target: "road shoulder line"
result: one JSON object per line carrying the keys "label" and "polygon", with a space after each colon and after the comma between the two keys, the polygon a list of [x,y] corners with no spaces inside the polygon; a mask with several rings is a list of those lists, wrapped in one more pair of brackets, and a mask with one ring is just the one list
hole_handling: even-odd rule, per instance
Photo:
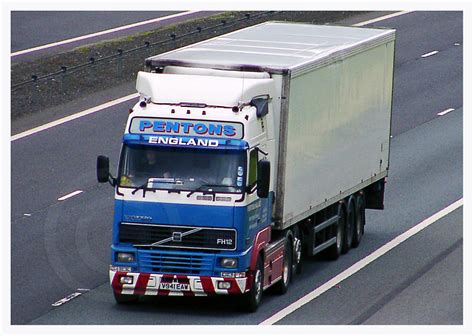
{"label": "road shoulder line", "polygon": [[168,16],[156,18],[144,21],[134,23],[122,26],[101,31],[72,38],[43,45],[30,48],[18,51],[11,53],[10,57],[13,57],[33,52],[74,42],[79,41],[90,38],[108,34],[115,32],[133,28],[145,25],[162,21],[181,16],[186,16],[197,12],[199,11],[186,11],[188,12],[173,14]]}
{"label": "road shoulder line", "polygon": [[26,131],[16,134],[11,137],[11,142],[34,134],[42,131],[59,125],[79,118],[84,116],[98,112],[105,109],[119,104],[135,98],[139,98],[139,93],[134,93],[123,97],[119,98],[115,100],[111,101],[105,103],[74,114],[54,121],[48,123]]}
{"label": "road shoulder line", "polygon": [[353,26],[363,26],[369,24],[375,23],[384,20],[389,19],[395,17],[413,12],[414,11],[399,11],[401,12],[397,12],[380,17],[365,21],[354,24]]}
{"label": "road shoulder line", "polygon": [[385,295],[379,300],[374,303],[368,310],[364,312],[351,322],[348,324],[353,325],[360,325],[364,323],[368,320],[394,299],[398,295],[405,290],[422,276],[432,270],[438,263],[446,258],[451,254],[457,249],[461,247],[462,249],[463,242],[463,238],[461,238],[452,245],[447,249],[438,254],[432,261],[427,264],[419,271],[415,274],[404,281],[399,285]]}

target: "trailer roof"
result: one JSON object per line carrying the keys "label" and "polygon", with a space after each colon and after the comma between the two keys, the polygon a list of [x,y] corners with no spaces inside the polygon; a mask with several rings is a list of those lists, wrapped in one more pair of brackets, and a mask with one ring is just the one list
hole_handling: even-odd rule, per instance
{"label": "trailer roof", "polygon": [[289,70],[297,70],[310,65],[312,67],[333,61],[338,58],[342,58],[395,39],[395,29],[385,29],[336,26],[278,22],[267,22],[243,29],[192,45],[159,55],[151,57],[146,60],[146,66],[153,68],[169,65],[188,66],[232,70],[265,71],[280,73]]}

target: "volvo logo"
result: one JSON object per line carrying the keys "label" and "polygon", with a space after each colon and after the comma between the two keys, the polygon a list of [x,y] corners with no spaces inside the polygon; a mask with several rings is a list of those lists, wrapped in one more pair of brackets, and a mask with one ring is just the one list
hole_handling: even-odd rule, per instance
{"label": "volvo logo", "polygon": [[180,232],[173,232],[172,235],[171,240],[174,242],[182,242],[182,233]]}
{"label": "volvo logo", "polygon": [[180,243],[182,242],[182,238],[202,230],[201,228],[197,228],[182,232],[172,232],[171,237],[169,237],[151,244],[152,246],[163,245],[170,242],[176,242]]}

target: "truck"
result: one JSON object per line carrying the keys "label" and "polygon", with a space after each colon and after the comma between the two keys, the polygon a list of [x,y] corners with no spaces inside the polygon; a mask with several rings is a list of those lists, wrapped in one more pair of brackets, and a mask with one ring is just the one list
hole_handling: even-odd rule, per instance
{"label": "truck", "polygon": [[97,180],[114,186],[115,198],[110,271],[110,281],[117,304],[135,302],[142,296],[174,295],[179,296],[235,295],[247,311],[256,311],[262,299],[263,292],[269,288],[282,295],[287,291],[295,275],[302,271],[303,260],[320,253],[325,257],[334,260],[360,244],[365,230],[365,209],[384,209],[384,190],[389,167],[390,131],[392,103],[395,30],[280,22],[266,22],[145,59],[145,70],[138,73],[136,86],[139,96],[137,103],[129,110],[116,177],[110,173],[108,156],[97,156]]}

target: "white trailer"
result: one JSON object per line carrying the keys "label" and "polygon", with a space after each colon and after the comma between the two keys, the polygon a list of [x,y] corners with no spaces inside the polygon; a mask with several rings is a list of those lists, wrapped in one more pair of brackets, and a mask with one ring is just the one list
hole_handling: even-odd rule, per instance
{"label": "white trailer", "polygon": [[[388,30],[364,29],[322,26],[322,37],[326,42],[331,41],[331,52],[324,51],[309,62],[289,67],[290,74],[286,79],[289,93],[281,108],[279,164],[279,172],[277,182],[277,198],[276,215],[278,228],[285,228],[385,177],[388,173],[394,49],[394,31]],[[368,38],[367,32],[374,34]]]}

